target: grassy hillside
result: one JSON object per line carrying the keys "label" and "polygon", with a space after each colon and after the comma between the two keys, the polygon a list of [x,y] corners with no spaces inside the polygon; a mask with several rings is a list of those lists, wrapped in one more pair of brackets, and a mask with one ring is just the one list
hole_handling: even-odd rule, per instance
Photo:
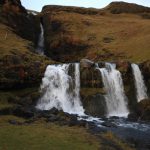
{"label": "grassy hillside", "polygon": [[19,36],[15,33],[14,33],[12,28],[9,27],[4,24],[0,23],[0,34],[1,32],[0,41],[0,62],[1,60],[0,68],[1,66],[0,82],[1,84],[0,89],[20,88],[21,87],[29,87],[33,85],[39,85],[40,82],[43,75],[45,71],[46,65],[50,64],[55,62],[51,60],[44,56],[42,56],[36,53],[35,52],[34,44],[30,41],[24,39]]}
{"label": "grassy hillside", "polygon": [[[57,60],[62,61],[75,61],[80,59],[84,57],[91,59],[99,60],[103,60],[107,61],[119,59],[126,59],[137,62],[146,60],[150,58],[150,42],[148,42],[150,39],[150,19],[144,19],[141,15],[145,12],[143,9],[142,13],[128,13],[112,14],[108,8],[100,10],[96,9],[89,9],[73,7],[51,6],[45,6],[43,9],[43,20],[46,33],[45,37],[46,41],[47,51],[48,55]],[[145,8],[149,10],[150,8]]]}

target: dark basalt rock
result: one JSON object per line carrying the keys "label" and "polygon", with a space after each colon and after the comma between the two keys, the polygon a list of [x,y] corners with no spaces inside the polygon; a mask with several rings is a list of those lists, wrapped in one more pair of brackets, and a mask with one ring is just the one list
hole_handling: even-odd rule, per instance
{"label": "dark basalt rock", "polygon": [[106,121],[104,122],[100,125],[104,125],[103,126],[112,128],[113,127],[114,128],[115,127],[116,129],[117,125],[113,122],[109,121]]}
{"label": "dark basalt rock", "polygon": [[141,120],[146,121],[150,121],[150,99],[146,99],[141,101],[136,105],[136,109],[133,111],[128,115],[128,119],[131,121],[140,121]]}
{"label": "dark basalt rock", "polygon": [[82,101],[85,111],[86,114],[91,115],[97,117],[102,117],[106,115],[106,104],[104,96],[100,94],[96,94],[96,95],[89,96],[87,97],[83,100]]}
{"label": "dark basalt rock", "polygon": [[148,60],[140,64],[140,68],[142,72],[146,86],[147,86],[147,91],[148,89],[147,93],[148,93],[150,97],[150,60]]}

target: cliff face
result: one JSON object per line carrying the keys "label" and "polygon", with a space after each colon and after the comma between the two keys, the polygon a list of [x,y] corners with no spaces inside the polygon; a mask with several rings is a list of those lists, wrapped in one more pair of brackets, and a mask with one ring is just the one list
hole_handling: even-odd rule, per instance
{"label": "cliff face", "polygon": [[[120,3],[115,4],[113,2],[110,6],[100,10],[96,9],[90,9],[74,7],[54,6],[47,6],[43,7],[42,14],[43,23],[45,32],[45,37],[46,51],[47,55],[56,60],[62,62],[77,61],[83,58],[87,58],[98,61],[101,60],[107,61],[119,59],[126,59],[136,61],[142,61],[150,58],[150,43],[148,42],[150,38],[150,21],[142,17],[145,12],[149,15],[150,8],[143,7],[134,5],[130,4],[123,3],[123,7]],[[118,14],[112,14],[111,10],[113,7],[117,8],[122,11]],[[134,13],[129,10],[133,10],[132,7],[136,7]],[[125,7],[130,12],[127,12],[123,9]]]}
{"label": "cliff face", "polygon": [[36,42],[37,40],[39,29],[39,23],[38,18],[32,15],[27,13],[27,11],[21,4],[20,0],[5,0],[1,2],[0,12],[1,10],[0,17],[0,22],[4,24],[13,28],[14,32],[23,38],[24,38],[31,41]]}
{"label": "cliff face", "polygon": [[37,41],[40,29],[39,25],[39,19],[31,14],[27,14],[27,12],[25,8],[21,5],[20,0],[3,0],[0,4],[0,35],[1,33],[0,40],[0,66],[1,70],[0,77],[0,89],[13,89],[18,88],[29,87],[40,84],[42,76],[43,76],[45,69],[46,66],[52,62],[47,58],[43,56],[41,56],[35,53],[35,49],[36,41]]}
{"label": "cliff face", "polygon": [[26,10],[22,5],[20,0],[1,0],[0,5],[4,6],[3,7],[3,11],[5,12],[9,12],[7,11],[17,13],[22,13],[26,14],[28,12]]}

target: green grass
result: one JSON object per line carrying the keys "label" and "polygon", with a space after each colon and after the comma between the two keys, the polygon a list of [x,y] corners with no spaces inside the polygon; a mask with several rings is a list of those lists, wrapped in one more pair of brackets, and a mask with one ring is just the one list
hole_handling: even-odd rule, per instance
{"label": "green grass", "polygon": [[63,127],[53,124],[46,123],[42,122],[37,122],[31,125],[26,125],[16,126],[8,124],[6,120],[15,118],[11,116],[10,116],[3,118],[2,116],[0,123],[0,150],[72,150],[70,149],[77,150],[97,150],[99,147],[99,143],[97,139],[93,136],[86,132],[86,130],[82,128],[76,127],[71,127],[63,126]]}
{"label": "green grass", "polygon": [[0,150],[99,150],[114,150],[118,149],[125,150],[135,150],[132,148],[126,143],[122,141],[113,134],[109,132],[98,134],[98,137],[94,135],[91,135],[87,130],[87,129],[80,127],[73,127],[63,126],[57,125],[53,123],[47,123],[42,119],[39,120],[29,125],[12,125],[8,123],[8,120],[15,120],[21,123],[25,121],[24,119],[13,116],[0,116]]}

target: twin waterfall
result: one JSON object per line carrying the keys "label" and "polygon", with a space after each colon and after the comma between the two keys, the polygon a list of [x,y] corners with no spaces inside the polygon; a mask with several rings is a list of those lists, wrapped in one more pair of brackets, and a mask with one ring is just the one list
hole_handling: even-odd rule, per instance
{"label": "twin waterfall", "polygon": [[[65,112],[71,113],[72,114],[85,115],[84,113],[84,109],[80,100],[80,64],[78,63],[69,63],[71,64],[53,65],[49,65],[46,70],[45,74],[42,80],[41,90],[42,94],[42,95],[36,107],[39,109],[44,110],[48,110],[53,108],[54,107]],[[124,87],[122,79],[121,74],[116,68],[116,65],[111,63],[105,63],[105,67],[104,68],[96,67],[100,72],[102,77],[102,79],[106,93],[104,96],[105,98],[107,109],[107,116],[127,116],[128,112],[128,107],[127,109],[128,101],[124,91]],[[143,99],[148,97],[146,93],[146,88],[143,79],[142,74],[137,64],[132,64],[131,67],[132,67],[133,75],[134,76],[137,95],[137,100],[138,102]],[[70,75],[69,70],[70,65],[72,65],[74,69],[73,68],[74,72]]]}
{"label": "twin waterfall", "polygon": [[42,80],[41,91],[42,89],[43,94],[37,106],[37,108],[44,110],[48,110],[54,107],[60,110],[62,109],[65,112],[72,113],[70,114],[75,114],[84,115],[84,110],[81,104],[80,97],[80,67],[79,63],[75,63],[74,66],[74,77],[69,76],[68,73],[69,65],[71,65],[72,64],[54,65],[49,65],[46,70],[44,77]]}
{"label": "twin waterfall", "polygon": [[104,86],[105,89],[107,94],[106,93],[105,97],[107,108],[107,115],[110,116],[127,116],[128,112],[127,105],[127,99],[124,93],[123,81],[122,80],[121,74],[117,69],[116,71],[116,66],[115,64],[105,63],[105,68],[99,68],[99,69],[101,73]]}

